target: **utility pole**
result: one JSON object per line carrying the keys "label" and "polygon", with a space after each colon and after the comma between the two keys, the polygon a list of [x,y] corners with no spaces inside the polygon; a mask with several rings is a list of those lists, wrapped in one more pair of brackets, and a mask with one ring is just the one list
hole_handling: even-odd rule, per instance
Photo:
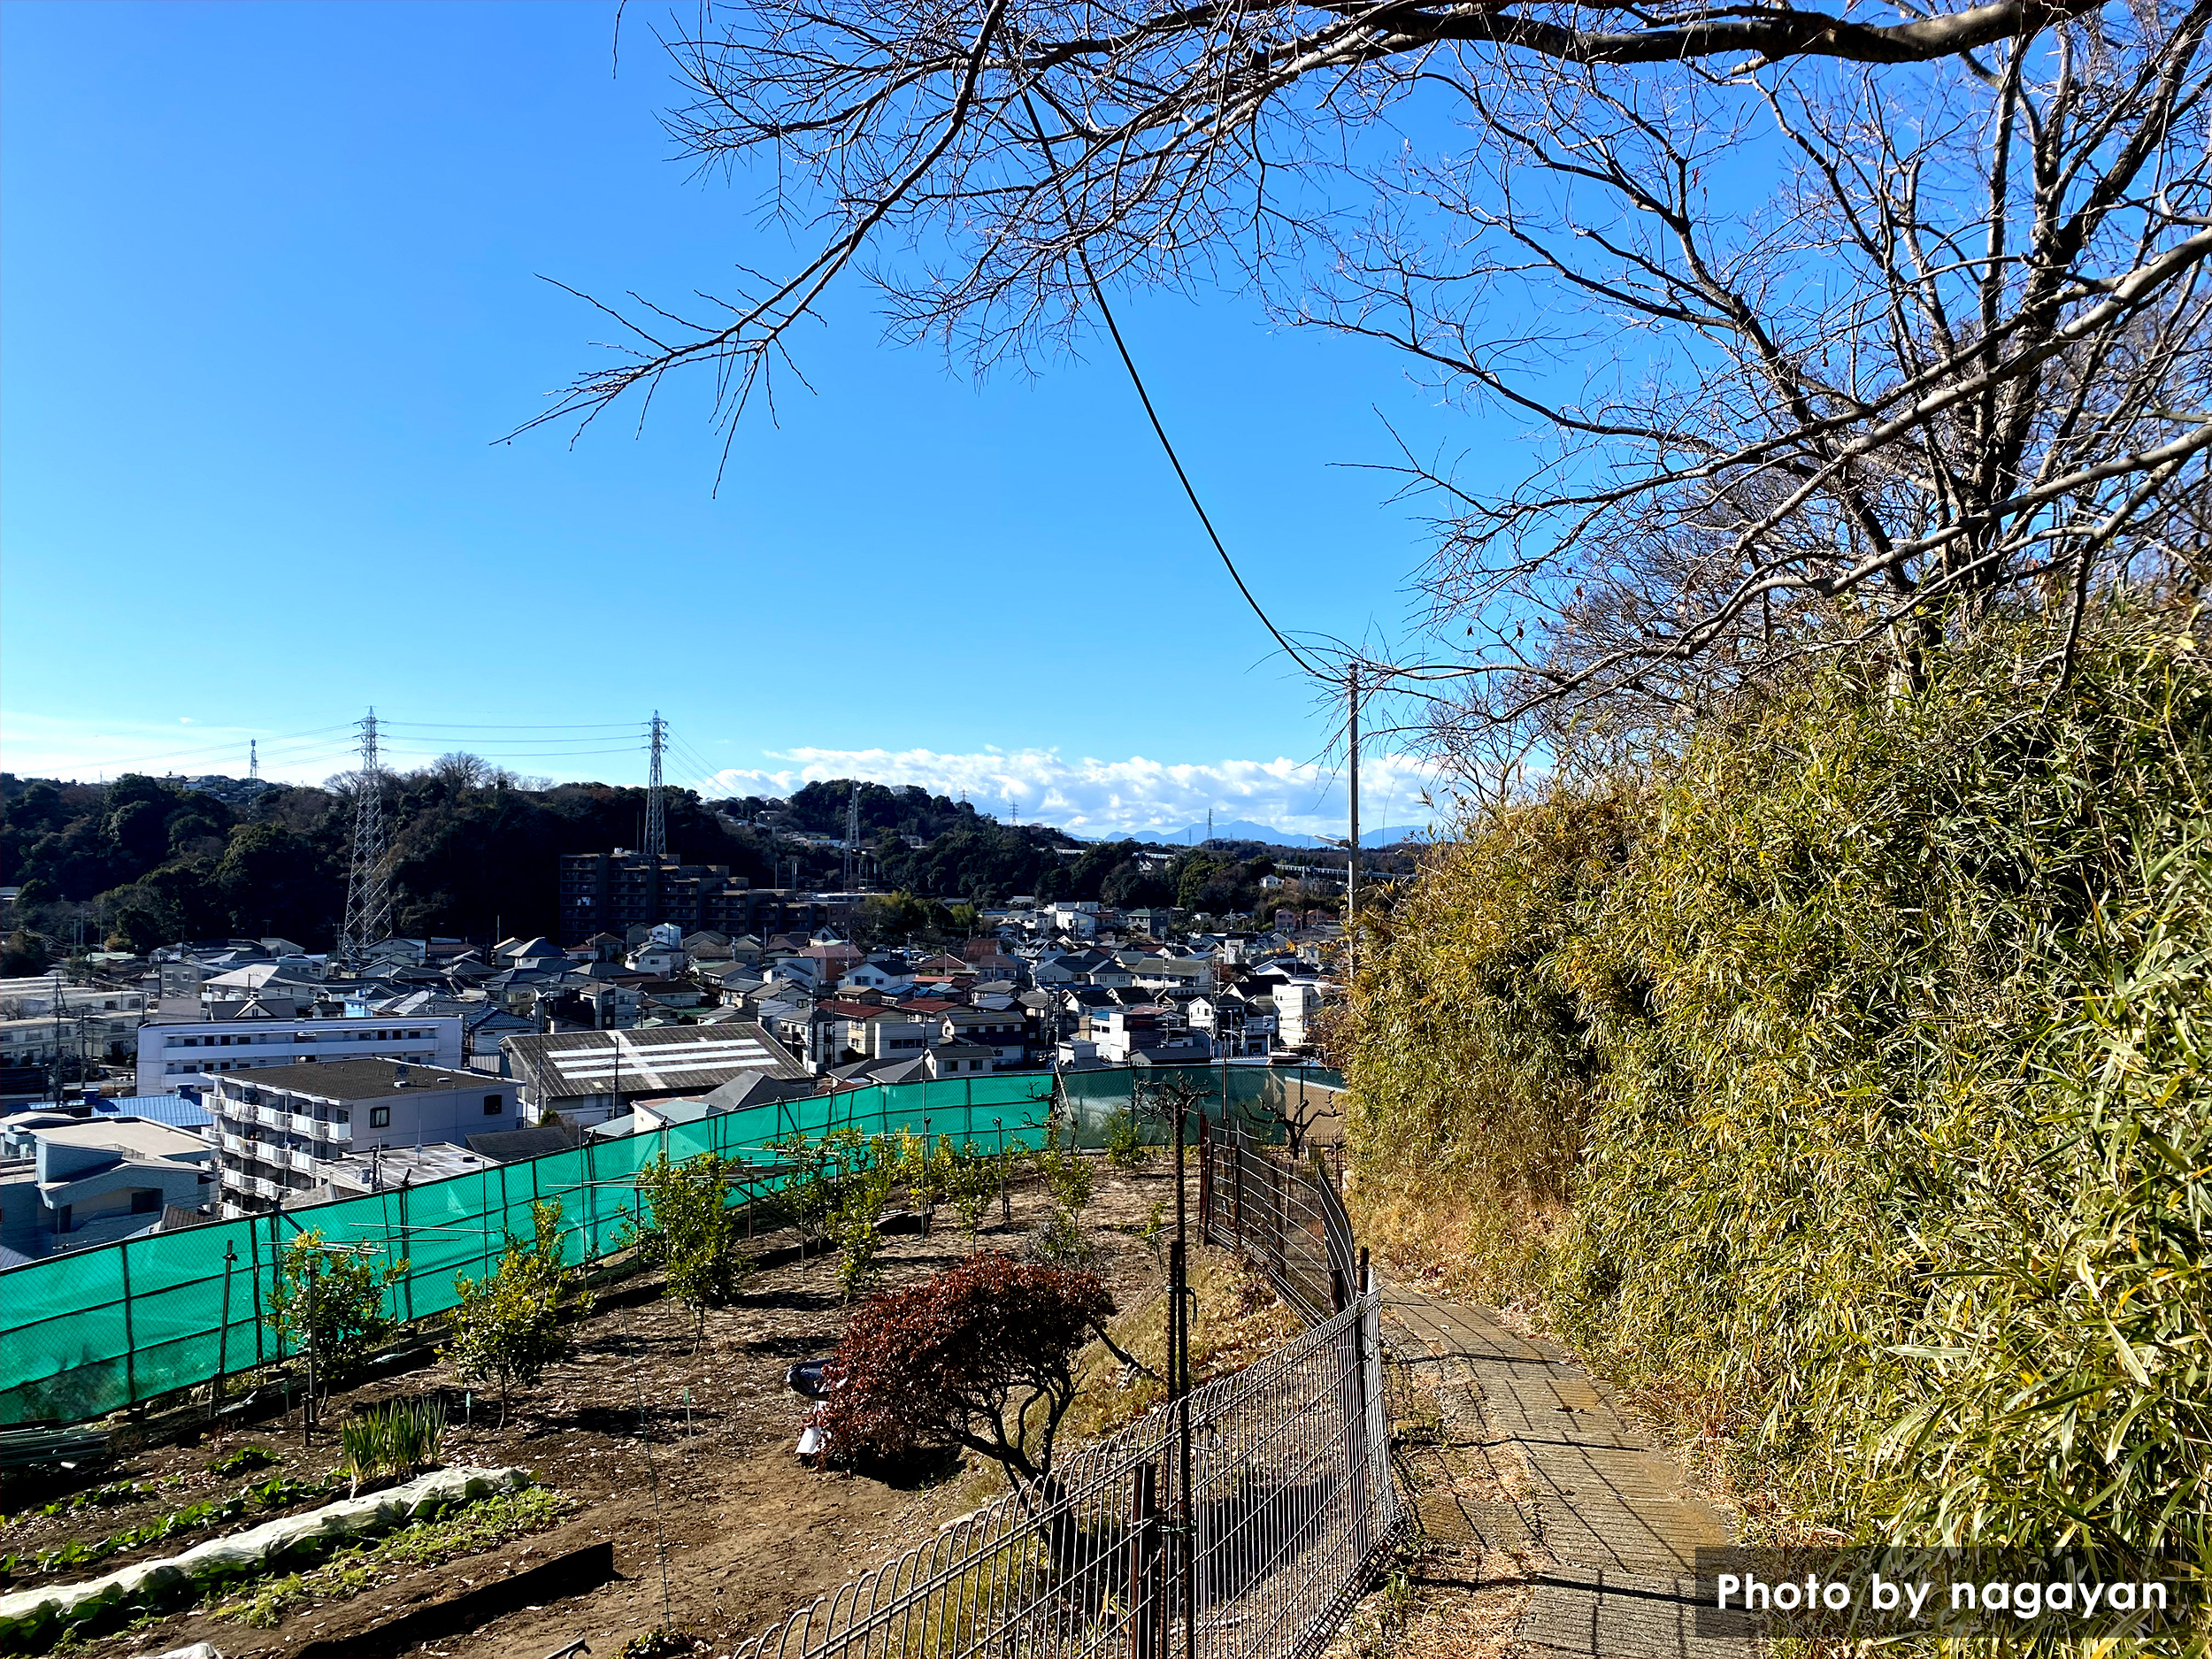
{"label": "utility pole", "polygon": [[855,780],[849,795],[846,826],[842,885],[845,891],[851,892],[856,888],[859,864],[857,844],[859,828],[860,780]]}
{"label": "utility pole", "polygon": [[51,1074],[54,1103],[58,1106],[65,1098],[64,1073],[65,1064],[63,1032],[65,1021],[61,972],[57,966],[50,972],[50,1013],[53,1028],[52,1034],[53,1054]]}
{"label": "utility pole", "polygon": [[1348,881],[1345,921],[1346,957],[1348,967],[1357,908],[1360,846],[1359,787],[1359,677],[1356,664],[1349,670],[1348,683],[1348,747],[1349,840],[1348,849]]}
{"label": "utility pole", "polygon": [[344,919],[338,948],[341,957],[352,958],[389,933],[392,905],[386,856],[386,833],[381,808],[382,775],[378,744],[378,720],[372,707],[360,725],[361,766],[357,785],[357,810]]}

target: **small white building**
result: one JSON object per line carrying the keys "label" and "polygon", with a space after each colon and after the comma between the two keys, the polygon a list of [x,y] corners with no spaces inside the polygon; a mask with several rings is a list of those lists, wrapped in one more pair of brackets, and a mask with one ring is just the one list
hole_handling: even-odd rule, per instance
{"label": "small white building", "polygon": [[1271,993],[1276,1013],[1277,1034],[1283,1048],[1302,1049],[1309,1047],[1312,1038],[1311,1025],[1325,1000],[1321,984],[1314,979],[1293,979],[1276,986]]}

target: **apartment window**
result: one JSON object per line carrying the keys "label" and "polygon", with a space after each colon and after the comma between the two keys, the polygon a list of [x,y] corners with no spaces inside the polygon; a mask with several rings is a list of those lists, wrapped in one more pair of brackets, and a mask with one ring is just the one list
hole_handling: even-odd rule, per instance
{"label": "apartment window", "polygon": [[483,1096],[483,1113],[488,1116],[499,1116],[504,1111],[504,1097],[497,1094],[492,1094]]}
{"label": "apartment window", "polygon": [[389,1126],[390,1122],[390,1114],[391,1109],[388,1106],[373,1106],[370,1110],[370,1126],[378,1128]]}

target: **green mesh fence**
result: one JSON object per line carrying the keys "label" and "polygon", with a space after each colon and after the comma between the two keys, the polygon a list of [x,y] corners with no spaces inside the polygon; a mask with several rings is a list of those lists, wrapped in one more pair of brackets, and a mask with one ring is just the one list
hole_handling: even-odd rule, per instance
{"label": "green mesh fence", "polygon": [[[1131,1107],[1132,1082],[1188,1081],[1206,1092],[1201,1108],[1209,1122],[1220,1123],[1226,1118],[1240,1120],[1256,1141],[1271,1143],[1282,1141],[1286,1123],[1298,1124],[1302,1132],[1326,1124],[1337,1115],[1336,1097],[1344,1086],[1340,1073],[1325,1068],[1217,1064],[1142,1069],[1113,1069],[1063,1074],[1058,1081],[1079,1146],[1101,1146],[1118,1120],[1126,1120]],[[1140,1121],[1137,1125],[1141,1139],[1158,1141],[1166,1133],[1160,1125]]]}
{"label": "green mesh fence", "polygon": [[[1053,1079],[1044,1074],[1015,1074],[859,1090],[772,1104],[407,1188],[88,1248],[0,1272],[0,1426],[42,1421],[75,1422],[283,1358],[260,1315],[280,1248],[299,1232],[318,1231],[329,1243],[376,1245],[381,1260],[410,1263],[389,1290],[389,1311],[403,1320],[433,1316],[456,1306],[455,1277],[491,1271],[509,1233],[529,1234],[534,1202],[560,1202],[567,1260],[595,1261],[620,1249],[636,1171],[664,1152],[675,1162],[711,1151],[759,1164],[772,1164],[774,1139],[849,1126],[868,1133],[924,1131],[994,1150],[1040,1143],[1052,1100]],[[1095,1084],[1084,1093],[1077,1120],[1097,1118],[1107,1091]],[[1125,1102],[1129,1073],[1087,1073],[1085,1078],[1117,1078]]]}

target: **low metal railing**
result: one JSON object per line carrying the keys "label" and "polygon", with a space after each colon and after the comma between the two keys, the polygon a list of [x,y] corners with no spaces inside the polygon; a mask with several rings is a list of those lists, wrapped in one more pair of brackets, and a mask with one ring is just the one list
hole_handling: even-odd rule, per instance
{"label": "low metal railing", "polygon": [[933,1540],[818,1600],[736,1650],[733,1659],[1305,1659],[1326,1643],[1403,1525],[1387,1458],[1379,1336],[1379,1296],[1371,1288],[1279,1353],[1154,1410],[1113,1439],[1068,1455],[1044,1484],[1020,1489],[944,1527]]}
{"label": "low metal railing", "polygon": [[1206,1242],[1240,1253],[1264,1271],[1278,1291],[1311,1323],[1317,1323],[1346,1306],[1363,1277],[1350,1221],[1326,1166],[1315,1156],[1301,1161],[1254,1141],[1240,1125],[1233,1122],[1225,1127],[1208,1125],[1200,1141],[1199,1223]]}

